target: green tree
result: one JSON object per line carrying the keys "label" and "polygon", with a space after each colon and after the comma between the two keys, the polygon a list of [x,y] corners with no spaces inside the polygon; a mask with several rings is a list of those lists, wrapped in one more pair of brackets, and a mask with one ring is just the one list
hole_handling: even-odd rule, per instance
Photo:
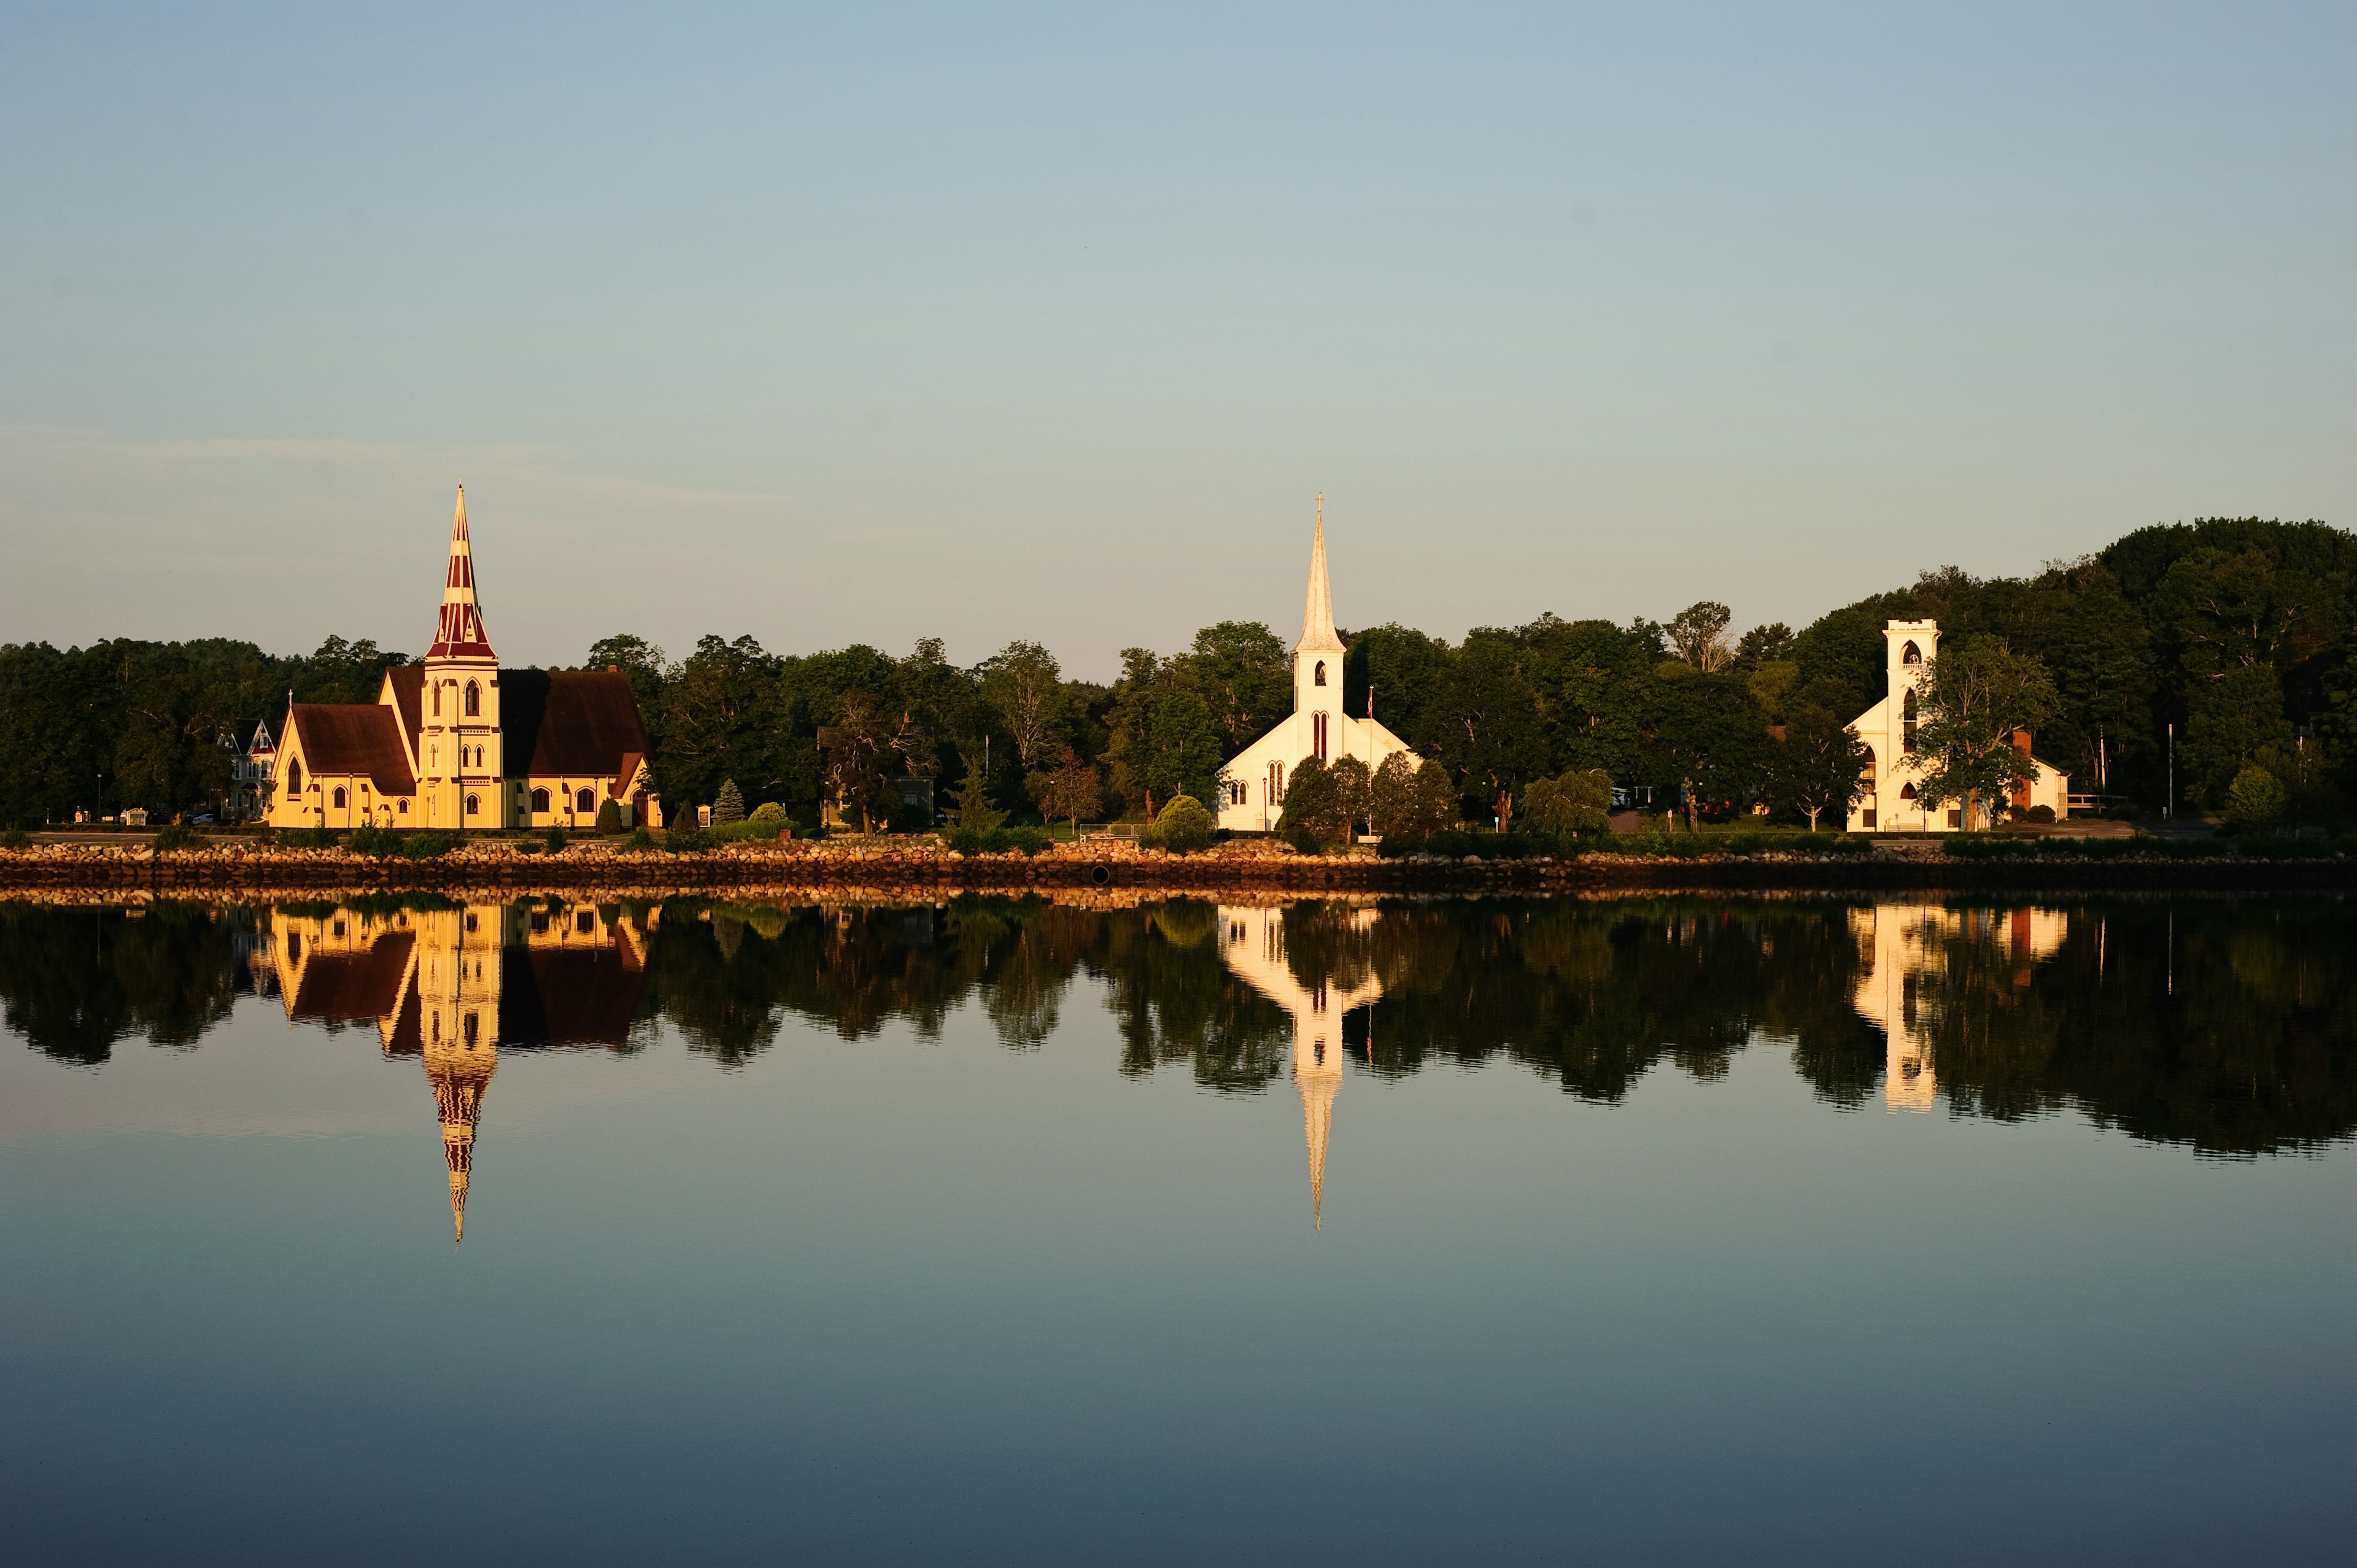
{"label": "green tree", "polygon": [[1287,774],[1277,832],[1302,846],[1320,847],[1342,841],[1348,828],[1346,808],[1337,783],[1327,765],[1313,756],[1303,757]]}
{"label": "green tree", "polygon": [[1817,829],[1821,813],[1832,813],[1846,825],[1848,811],[1870,790],[1868,777],[1873,760],[1872,750],[1850,728],[1822,705],[1796,706],[1787,722],[1782,740],[1772,748],[1768,769],[1769,799],[1779,807],[1806,815],[1812,832]]}
{"label": "green tree", "polygon": [[1188,651],[1174,660],[1178,681],[1202,699],[1211,713],[1225,759],[1244,748],[1290,709],[1292,660],[1285,645],[1264,623],[1224,621],[1198,630]]}
{"label": "green tree", "polygon": [[1727,606],[1706,600],[1689,607],[1672,618],[1665,629],[1669,640],[1678,658],[1697,671],[1713,674],[1730,668],[1737,651],[1728,645],[1725,631],[1733,616]]}
{"label": "green tree", "polygon": [[1458,821],[1457,791],[1443,765],[1431,759],[1413,767],[1406,754],[1395,752],[1386,757],[1370,782],[1368,814],[1372,832],[1386,839],[1418,841],[1454,826]]}
{"label": "green tree", "polygon": [[1354,757],[1347,756],[1331,761],[1327,770],[1332,781],[1344,822],[1346,840],[1354,836],[1359,823],[1368,820],[1372,808],[1372,777],[1364,762]]}
{"label": "green tree", "polygon": [[2263,831],[2278,825],[2286,817],[2288,803],[2287,791],[2281,782],[2265,768],[2253,765],[2241,768],[2223,799],[2224,815],[2229,825],[2241,832]]}
{"label": "green tree", "polygon": [[2053,712],[2056,700],[2050,677],[2040,660],[2015,652],[1994,637],[1977,636],[1944,645],[1937,659],[1925,666],[1915,750],[1921,770],[1917,794],[1927,807],[1960,802],[1966,830],[1981,825],[1991,808],[2036,774],[2029,757],[2015,745],[2016,731],[2035,731]]}
{"label": "green tree", "polygon": [[1216,825],[1210,811],[1191,796],[1183,794],[1174,797],[1165,804],[1154,825],[1154,837],[1161,847],[1178,853],[1187,853],[1207,847],[1214,835]]}
{"label": "green tree", "polygon": [[2287,748],[2293,741],[2293,729],[2286,718],[2279,674],[2272,664],[2255,663],[2235,666],[2203,682],[2195,692],[2195,704],[2182,734],[2178,755],[2180,779],[2190,799],[2200,804],[2218,807],[2239,775],[2265,748]]}
{"label": "green tree", "polygon": [[986,831],[998,827],[1005,822],[1007,813],[995,805],[990,799],[987,782],[980,767],[968,767],[951,813],[960,830]]}
{"label": "green tree", "polygon": [[716,826],[731,824],[742,822],[746,814],[742,793],[733,779],[724,780],[713,804],[713,821]]}
{"label": "green tree", "polygon": [[1183,793],[1201,799],[1215,793],[1222,760],[1216,727],[1208,705],[1193,692],[1179,690],[1168,693],[1155,708],[1150,738],[1151,749],[1146,770],[1146,789],[1168,797]]}
{"label": "green tree", "polygon": [[1044,759],[1061,737],[1064,711],[1060,666],[1051,653],[1038,642],[1013,641],[980,667],[982,692],[1017,747],[1018,764],[1024,771],[1031,769],[1036,758]]}
{"label": "green tree", "polygon": [[1572,769],[1556,778],[1537,779],[1525,791],[1523,816],[1529,825],[1542,832],[1563,835],[1609,831],[1612,783],[1602,771]]}

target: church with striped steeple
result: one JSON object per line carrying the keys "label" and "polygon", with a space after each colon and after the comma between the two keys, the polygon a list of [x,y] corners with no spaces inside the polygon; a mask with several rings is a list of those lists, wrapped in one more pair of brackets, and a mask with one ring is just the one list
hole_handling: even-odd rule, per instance
{"label": "church with striped steeple", "polygon": [[274,760],[267,820],[276,827],[488,830],[521,827],[592,828],[608,801],[616,805],[622,826],[662,825],[643,723],[628,679],[618,671],[502,669],[488,635],[479,598],[463,485],[457,492],[435,638],[422,661],[388,669],[373,704],[289,703]]}
{"label": "church with striped steeple", "polygon": [[1329,763],[1351,757],[1365,766],[1371,775],[1394,754],[1403,756],[1411,768],[1421,767],[1421,759],[1373,716],[1372,691],[1364,715],[1346,714],[1343,697],[1343,663],[1347,649],[1335,626],[1323,529],[1322,494],[1318,500],[1302,632],[1294,650],[1294,711],[1231,760],[1223,769],[1216,808],[1218,825],[1232,831],[1273,832],[1281,812],[1287,774],[1308,757]]}

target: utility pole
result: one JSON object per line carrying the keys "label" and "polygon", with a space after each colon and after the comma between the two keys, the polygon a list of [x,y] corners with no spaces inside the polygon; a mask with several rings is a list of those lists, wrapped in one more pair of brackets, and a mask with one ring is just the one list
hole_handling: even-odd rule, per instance
{"label": "utility pole", "polygon": [[2168,793],[2164,807],[2164,820],[2173,820],[2174,794],[2174,725],[2172,721],[2168,726],[2168,754],[2167,786]]}

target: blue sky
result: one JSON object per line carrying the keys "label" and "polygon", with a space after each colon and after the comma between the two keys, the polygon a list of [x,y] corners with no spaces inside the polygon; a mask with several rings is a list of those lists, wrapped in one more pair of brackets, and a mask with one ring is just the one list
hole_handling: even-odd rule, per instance
{"label": "blue sky", "polygon": [[1235,616],[1297,630],[1312,496],[1326,493],[1340,621],[1400,620],[1448,636],[1538,614],[1663,617],[1702,596],[1792,624],[1944,562],[1986,574],[2028,571],[2150,522],[2213,514],[2356,517],[2357,11],[2346,6],[1692,7],[989,7],[908,5],[813,10],[11,6],[0,26],[0,639],[237,634],[295,651],[336,630],[416,651],[429,635],[453,482],[467,481],[490,630],[511,661],[575,662],[597,635],[632,628],[680,653],[708,630],[790,650],[941,635],[961,662],[1036,636],[1079,674],[1109,676],[1125,644],[1178,647],[1199,624]]}

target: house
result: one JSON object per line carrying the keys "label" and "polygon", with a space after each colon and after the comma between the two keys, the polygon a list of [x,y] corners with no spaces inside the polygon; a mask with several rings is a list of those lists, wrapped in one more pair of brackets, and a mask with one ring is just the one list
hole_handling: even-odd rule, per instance
{"label": "house", "polygon": [[[1928,810],[1918,799],[1918,784],[1924,770],[1914,754],[1920,692],[1926,666],[1935,660],[1940,633],[1936,620],[1894,621],[1886,622],[1886,695],[1848,726],[1873,752],[1867,792],[1850,811],[1849,831],[1951,831],[1964,828],[1962,803],[1952,802]],[[2050,807],[2058,822],[2068,814],[2068,777],[2030,754],[2031,734],[2023,729],[2015,733],[2015,747],[2030,759],[2035,777],[2016,790],[2008,804],[2018,816],[2041,805]]]}
{"label": "house", "polygon": [[233,822],[267,818],[269,809],[276,745],[266,719],[240,723],[222,733],[221,744],[230,757],[230,779],[221,804],[221,821]]}
{"label": "house", "polygon": [[1294,651],[1294,711],[1232,758],[1223,769],[1215,813],[1220,826],[1233,831],[1272,831],[1281,812],[1286,774],[1306,757],[1330,762],[1349,756],[1365,764],[1371,774],[1393,755],[1404,755],[1410,768],[1421,767],[1421,759],[1372,716],[1371,693],[1368,715],[1357,719],[1343,713],[1343,659],[1346,649],[1334,626],[1322,524],[1322,496],[1318,498],[1302,634]]}
{"label": "house", "polygon": [[374,704],[290,703],[275,741],[266,820],[277,827],[495,829],[523,827],[592,827],[607,801],[617,804],[623,825],[661,822],[645,731],[629,681],[618,671],[502,670],[490,642],[478,599],[463,487],[459,489],[436,637],[422,663],[388,669]]}

